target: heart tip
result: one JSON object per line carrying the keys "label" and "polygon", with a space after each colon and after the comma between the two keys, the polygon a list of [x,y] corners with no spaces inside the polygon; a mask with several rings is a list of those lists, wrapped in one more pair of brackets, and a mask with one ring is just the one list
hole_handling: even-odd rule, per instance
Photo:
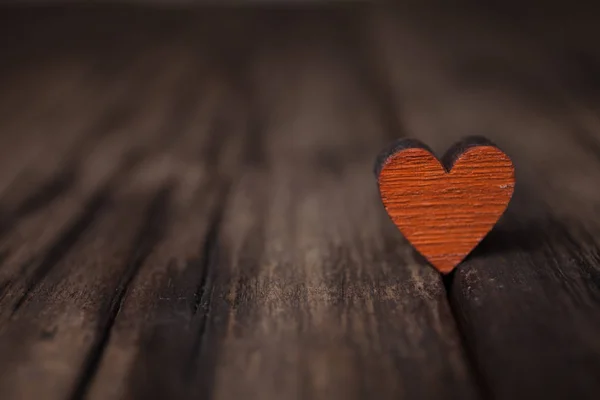
{"label": "heart tip", "polygon": [[456,267],[459,263],[454,264],[452,263],[443,263],[441,266],[439,263],[435,264],[436,263],[431,263],[438,272],[443,275],[447,275],[453,272]]}

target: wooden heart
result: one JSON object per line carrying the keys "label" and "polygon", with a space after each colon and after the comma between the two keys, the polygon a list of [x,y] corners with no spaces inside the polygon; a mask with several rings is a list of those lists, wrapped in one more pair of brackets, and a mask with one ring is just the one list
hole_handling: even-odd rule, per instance
{"label": "wooden heart", "polygon": [[513,193],[515,184],[513,163],[508,156],[485,138],[470,137],[454,145],[442,159],[441,163],[426,146],[417,140],[405,139],[396,142],[378,157],[376,171],[382,201],[389,215],[406,239],[435,267],[442,273],[448,273],[469,254],[493,227],[507,207]]}

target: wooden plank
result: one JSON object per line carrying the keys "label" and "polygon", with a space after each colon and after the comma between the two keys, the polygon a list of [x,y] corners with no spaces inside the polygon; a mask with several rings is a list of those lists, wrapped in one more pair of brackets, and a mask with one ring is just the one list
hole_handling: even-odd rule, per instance
{"label": "wooden plank", "polygon": [[[513,40],[490,21],[459,21],[469,37],[428,26],[422,30],[409,20],[397,15],[391,18],[379,14],[372,27],[379,32],[383,68],[396,89],[402,115],[409,133],[440,151],[458,138],[474,131],[483,133],[503,148],[514,160],[517,172],[517,187],[514,200],[501,223],[475,253],[459,268],[449,284],[452,307],[466,340],[472,362],[481,373],[481,382],[490,396],[501,399],[522,398],[596,398],[600,387],[600,313],[600,272],[597,261],[600,248],[595,236],[599,229],[597,212],[593,206],[600,198],[596,183],[600,175],[597,155],[585,148],[569,134],[575,127],[567,108],[558,108],[555,98],[561,95],[547,88],[542,96],[536,88],[545,86],[542,80],[527,86],[506,83],[510,77],[497,81],[488,76],[486,81],[471,72],[459,74],[461,64],[477,65],[478,59],[489,57],[525,76],[533,77],[543,63],[532,54],[526,56],[527,38]],[[449,19],[445,23],[456,25],[458,21]]]}
{"label": "wooden plank", "polygon": [[[128,110],[117,124],[105,125],[99,135],[87,129],[90,137],[81,154],[66,154],[77,161],[74,180],[52,201],[43,204],[15,223],[2,243],[6,253],[2,270],[4,281],[1,303],[0,344],[3,357],[0,361],[0,392],[8,398],[44,397],[49,399],[82,398],[93,376],[116,314],[132,280],[146,257],[167,227],[166,219],[172,202],[195,191],[209,175],[193,160],[200,141],[208,136],[199,134],[205,121],[197,120],[200,93],[198,77],[204,77],[198,57],[187,45],[163,47],[159,44],[147,50],[151,56],[158,56],[148,69],[161,72],[159,78],[145,83],[144,98],[120,97],[121,101],[135,101],[142,107]],[[189,137],[175,148],[173,139],[185,134]],[[137,148],[137,163],[130,161],[128,155]],[[186,108],[176,101],[185,96]],[[36,385],[30,385],[30,376],[36,376]],[[196,124],[192,133],[186,123]],[[127,73],[113,79],[127,78]],[[82,151],[81,145],[71,151]],[[189,149],[182,153],[180,145]]]}
{"label": "wooden plank", "polygon": [[[172,196],[169,217],[169,228],[143,264],[115,318],[105,348],[97,349],[96,371],[92,370],[82,380],[80,393],[87,392],[90,399],[123,398],[145,398],[151,395],[182,398],[188,390],[190,372],[203,337],[207,316],[206,303],[211,294],[211,279],[209,275],[216,237],[229,187],[243,157],[241,148],[247,129],[247,118],[236,97],[226,91],[214,87],[203,92],[213,103],[189,129],[187,135],[177,141],[179,161],[170,157],[170,167],[181,182]],[[197,137],[204,137],[200,143]]]}
{"label": "wooden plank", "polygon": [[[190,391],[190,386],[206,395],[209,391],[213,368],[210,357],[200,356],[207,325],[214,269],[214,255],[218,232],[230,187],[244,164],[251,164],[254,156],[250,149],[256,147],[254,127],[250,119],[247,89],[240,76],[246,53],[253,51],[260,41],[248,34],[248,20],[232,12],[214,16],[208,15],[206,24],[193,25],[194,45],[202,48],[202,60],[210,66],[202,79],[209,83],[202,91],[210,104],[200,116],[203,128],[201,143],[198,143],[198,123],[190,124],[187,133],[174,144],[186,162],[178,173],[185,177],[173,199],[177,206],[170,209],[170,228],[148,257],[136,278],[131,283],[131,288],[116,317],[96,372],[84,378],[89,398],[145,398],[149,396],[186,398]],[[198,357],[205,365],[201,379],[193,380]],[[260,30],[253,26],[254,35]],[[219,38],[217,42],[206,38]],[[194,184],[187,183],[190,178]]]}
{"label": "wooden plank", "polygon": [[433,271],[419,268],[380,206],[372,170],[373,158],[388,135],[361,82],[337,35],[346,19],[325,13],[281,13],[276,15],[283,23],[274,30],[252,67],[253,102],[258,104],[259,139],[253,166],[246,168],[232,191],[220,230],[213,289],[201,355],[214,359],[214,377],[206,382],[206,359],[201,359],[193,376],[201,394],[207,385],[215,398],[359,398],[376,397],[471,398],[476,396],[446,302],[443,284]]}

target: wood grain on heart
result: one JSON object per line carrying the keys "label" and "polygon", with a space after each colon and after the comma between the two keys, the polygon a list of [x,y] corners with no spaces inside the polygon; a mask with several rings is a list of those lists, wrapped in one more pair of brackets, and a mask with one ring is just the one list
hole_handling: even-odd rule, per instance
{"label": "wood grain on heart", "polygon": [[513,163],[507,155],[485,138],[470,137],[454,145],[440,162],[424,143],[411,139],[403,139],[396,142],[378,157],[376,167],[379,188],[384,207],[405,238],[435,267],[442,273],[448,273],[469,254],[494,226],[507,207],[513,193],[515,183]]}

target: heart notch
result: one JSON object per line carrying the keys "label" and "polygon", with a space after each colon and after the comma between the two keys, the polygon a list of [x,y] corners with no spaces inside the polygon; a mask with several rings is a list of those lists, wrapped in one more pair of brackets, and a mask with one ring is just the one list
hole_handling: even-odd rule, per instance
{"label": "heart notch", "polygon": [[381,199],[388,214],[403,235],[421,255],[443,274],[449,273],[473,250],[495,225],[508,206],[515,187],[514,165],[509,157],[490,141],[482,137],[468,137],[457,143],[448,150],[440,162],[426,145],[415,139],[402,139],[395,142],[377,157],[376,172]]}

